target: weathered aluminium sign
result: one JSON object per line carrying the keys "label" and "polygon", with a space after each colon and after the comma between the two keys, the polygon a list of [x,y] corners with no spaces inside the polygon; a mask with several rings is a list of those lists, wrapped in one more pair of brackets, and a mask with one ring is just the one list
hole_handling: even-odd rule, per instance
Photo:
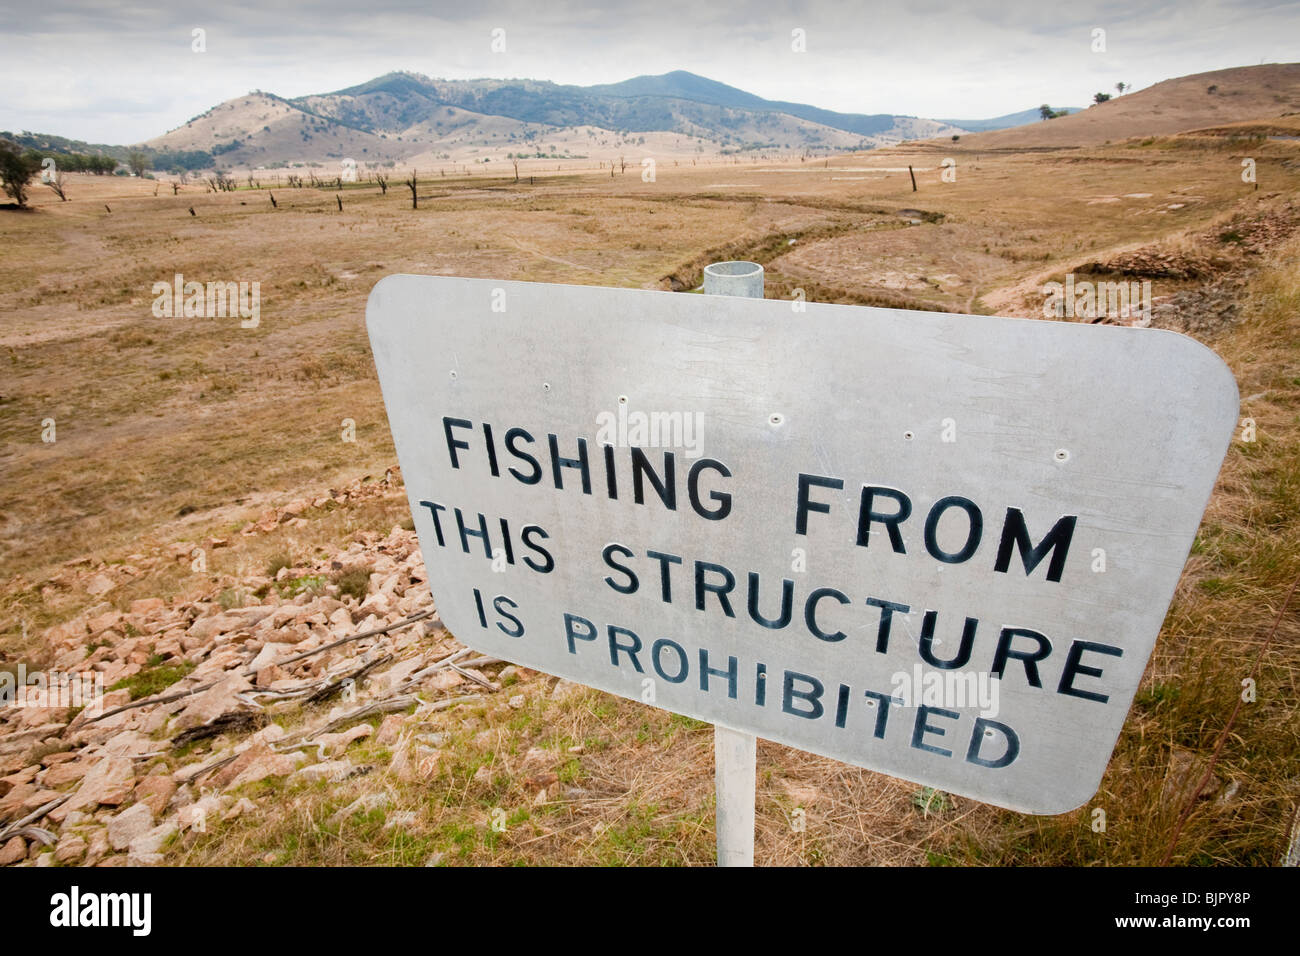
{"label": "weathered aluminium sign", "polygon": [[382,280],[370,295],[366,322],[436,606],[455,637],[478,650],[620,695],[969,797],[1030,813],[1059,813],[1083,804],[1096,790],[1144,670],[1237,420],[1237,386],[1222,360],[1190,338],[1155,330],[817,304],[397,274]]}

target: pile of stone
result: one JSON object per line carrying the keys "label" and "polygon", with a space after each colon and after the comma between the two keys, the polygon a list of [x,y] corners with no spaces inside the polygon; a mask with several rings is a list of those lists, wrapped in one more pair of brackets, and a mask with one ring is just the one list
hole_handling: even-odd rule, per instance
{"label": "pile of stone", "polygon": [[[362,532],[342,553],[310,565],[281,569],[262,599],[240,588],[241,605],[217,599],[168,603],[158,598],[135,600],[124,613],[101,604],[44,634],[52,656],[50,673],[101,679],[105,689],[126,682],[79,712],[51,690],[0,705],[0,865],[140,865],[162,863],[177,834],[252,811],[254,803],[230,791],[269,778],[341,780],[366,770],[349,759],[349,747],[374,733],[376,717],[385,746],[403,739],[407,723],[500,688],[484,669],[504,664],[461,648],[441,625],[434,610],[414,532],[395,527],[387,536]],[[359,599],[330,582],[340,569],[367,568],[366,592]],[[392,770],[416,774],[430,754],[398,749]],[[176,678],[133,702],[130,682],[152,675]],[[293,519],[295,503],[273,514],[276,524]],[[204,743],[202,758],[184,756],[197,740]],[[391,489],[395,478],[388,474],[375,493]],[[301,723],[291,732],[283,725],[290,714]]]}

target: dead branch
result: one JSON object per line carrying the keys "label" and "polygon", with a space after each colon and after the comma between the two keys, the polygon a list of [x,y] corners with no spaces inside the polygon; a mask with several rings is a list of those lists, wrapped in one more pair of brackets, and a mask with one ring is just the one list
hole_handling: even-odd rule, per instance
{"label": "dead branch", "polygon": [[216,736],[222,733],[229,732],[241,733],[260,729],[269,723],[269,716],[259,711],[237,711],[218,716],[210,722],[181,732],[171,739],[171,746],[178,747],[191,742]]}
{"label": "dead branch", "polygon": [[50,831],[40,827],[33,826],[29,826],[16,831],[15,835],[28,840],[34,840],[39,842],[46,846],[52,846],[56,844],[57,840],[54,834]]}
{"label": "dead branch", "polygon": [[476,694],[441,700],[419,707],[416,713],[418,715],[446,710],[463,703],[480,703],[485,700],[482,696]]}
{"label": "dead branch", "polygon": [[322,734],[333,732],[371,716],[399,711],[421,702],[413,695],[400,695],[369,703],[353,710],[329,722],[321,728],[306,735],[303,741],[309,741]]}
{"label": "dead branch", "polygon": [[462,649],[442,658],[438,661],[412,675],[395,690],[400,693],[404,692],[410,688],[417,685],[435,672],[451,665],[456,661],[463,658],[472,651],[469,647]]}
{"label": "dead branch", "polygon": [[88,718],[86,722],[90,724],[129,710],[153,704],[161,704],[168,703],[200,693],[216,686],[218,682],[214,682],[183,691],[161,697],[140,700],[129,703],[92,717]]}
{"label": "dead branch", "polygon": [[[346,643],[398,630],[431,616],[436,612],[431,609],[390,625],[346,637],[323,646],[273,663],[280,665],[291,663],[334,648]],[[218,682],[213,682],[184,691],[155,698],[150,698],[132,702],[93,717],[88,718],[87,723],[96,722],[129,710],[154,704],[168,703],[194,695],[214,687]],[[258,672],[250,668],[242,671],[243,676],[251,676]]]}
{"label": "dead branch", "polygon": [[234,753],[213,762],[203,767],[190,777],[190,781],[194,782],[222,767],[234,761],[240,754]]}
{"label": "dead branch", "polygon": [[26,816],[12,823],[0,831],[0,841],[4,841],[14,834],[45,816],[49,812],[69,799],[72,793],[60,795],[61,796],[44,804]]}
{"label": "dead branch", "polygon": [[338,693],[350,682],[354,685],[360,682],[364,675],[380,665],[393,659],[393,654],[386,654],[362,665],[350,672],[336,679],[329,680],[326,684],[306,698],[305,703],[314,703],[326,700]]}
{"label": "dead branch", "polygon": [[[278,666],[282,666],[335,648],[350,642],[398,630],[436,614],[435,610],[431,609],[411,616],[393,624],[363,632],[340,639],[318,648],[295,655],[272,663]],[[251,676],[257,672],[250,668],[243,671],[244,676]]]}
{"label": "dead branch", "polygon": [[454,663],[449,666],[462,676],[482,686],[490,691],[495,692],[500,690],[500,685],[494,683],[481,676]]}

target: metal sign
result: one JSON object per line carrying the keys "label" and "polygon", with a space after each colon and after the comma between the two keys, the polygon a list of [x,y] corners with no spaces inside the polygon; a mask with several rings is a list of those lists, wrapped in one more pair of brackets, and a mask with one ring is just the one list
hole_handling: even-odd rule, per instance
{"label": "metal sign", "polygon": [[378,282],[369,299],[366,322],[437,610],[457,640],[484,652],[636,700],[1000,806],[1033,813],[1064,813],[1095,793],[1160,628],[1237,420],[1238,396],[1233,376],[1217,355],[1188,337],[1156,330],[793,302],[397,274]]}

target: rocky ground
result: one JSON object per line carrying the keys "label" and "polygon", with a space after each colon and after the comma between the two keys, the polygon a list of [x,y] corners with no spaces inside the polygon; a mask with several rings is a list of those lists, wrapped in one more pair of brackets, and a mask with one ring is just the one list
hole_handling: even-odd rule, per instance
{"label": "rocky ground", "polygon": [[[643,863],[707,861],[712,849],[711,734],[706,726],[482,657],[459,645],[437,620],[414,533],[406,527],[316,536],[342,544],[279,562],[254,559],[259,573],[194,573],[198,590],[168,599],[167,574],[236,552],[261,542],[260,556],[340,510],[384,506],[383,529],[406,510],[396,471],[318,496],[299,499],[213,537],[151,545],[117,563],[79,559],[10,589],[39,597],[61,623],[34,634],[24,653],[49,674],[94,676],[107,693],[86,710],[48,699],[0,700],[0,865],[146,865],[188,862],[433,862],[456,853],[464,861]],[[871,864],[1023,859],[1029,832],[1021,820],[910,784],[760,742],[758,852],[766,862]],[[1187,750],[1182,728],[1206,724],[1190,692],[1180,700],[1172,675],[1196,670],[1176,655],[1163,664],[1137,705],[1101,795],[1123,840],[1097,844],[1087,808],[1054,822],[1053,840],[1040,840],[1038,860],[1152,862],[1164,851],[1114,850],[1199,797],[1207,859],[1256,860],[1224,842],[1223,833],[1259,834],[1273,822],[1248,817],[1295,775],[1291,761],[1269,778],[1258,755],[1225,768],[1208,763],[1209,737]],[[1153,324],[1207,336],[1237,330],[1257,259],[1300,228],[1300,206],[1288,201],[1275,210],[1230,220],[1184,243],[1154,244],[1078,266],[1078,273],[1129,279],[1155,276],[1172,293],[1156,298]],[[1282,395],[1296,382],[1290,358],[1277,358],[1277,374],[1237,369],[1244,396]],[[1231,702],[1248,659],[1221,666]],[[1214,610],[1194,633],[1216,633],[1234,613]],[[1041,285],[1023,289],[1023,314],[1041,310]],[[1281,735],[1259,730],[1250,745],[1262,753]],[[1282,516],[1290,479],[1283,473],[1275,490]],[[0,658],[0,693],[18,664]],[[1278,411],[1269,427],[1279,434],[1294,415]],[[1202,557],[1186,591],[1209,573]],[[1281,445],[1268,461],[1293,462]],[[1220,586],[1201,600],[1227,601]],[[1126,829],[1118,807],[1137,814]]]}
{"label": "rocky ground", "polygon": [[[108,691],[96,704],[82,709],[47,705],[68,700],[34,694],[0,707],[0,865],[142,865],[162,863],[186,831],[205,832],[214,822],[257,811],[246,785],[279,777],[287,783],[342,780],[373,770],[348,756],[352,744],[372,736],[391,751],[393,772],[418,773],[421,762],[437,758],[436,740],[411,733],[429,714],[497,692],[517,671],[504,662],[475,656],[447,635],[433,608],[415,533],[396,526],[387,536],[364,532],[333,558],[243,581],[244,588],[205,600],[168,603],[159,598],[135,599],[124,613],[103,602],[43,635],[53,657],[49,674],[101,679]],[[103,595],[120,579],[146,573],[133,565],[68,567],[61,584]],[[265,515],[243,533],[262,534],[325,502],[301,500]],[[391,473],[381,481],[334,492],[336,501],[389,492],[399,479]],[[177,544],[171,557],[188,560],[193,545]]]}

